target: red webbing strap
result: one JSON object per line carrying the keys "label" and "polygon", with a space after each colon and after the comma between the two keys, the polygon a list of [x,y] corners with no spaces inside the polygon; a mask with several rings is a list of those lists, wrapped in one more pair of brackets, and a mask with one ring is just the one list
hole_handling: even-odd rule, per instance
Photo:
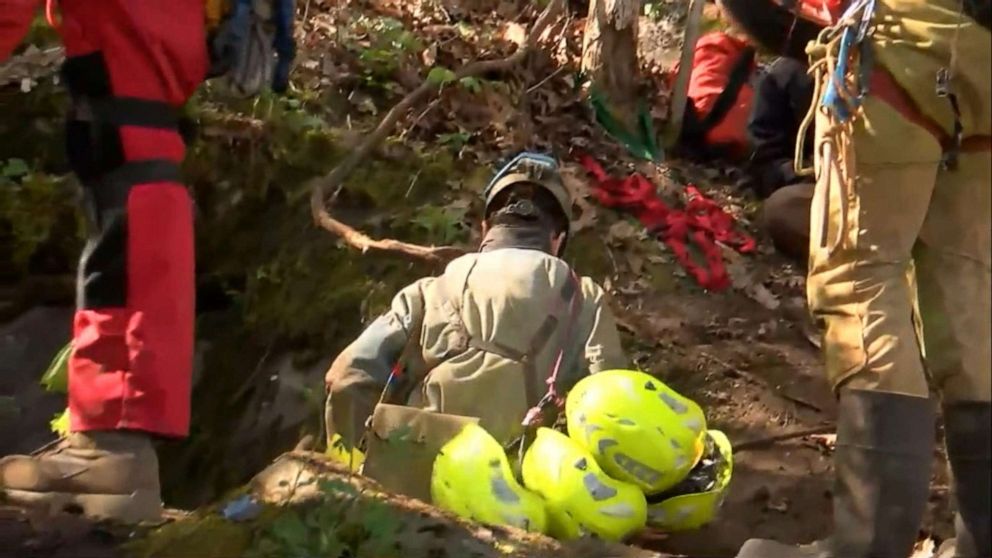
{"label": "red webbing strap", "polygon": [[[751,237],[734,229],[734,220],[719,205],[702,195],[693,184],[686,187],[687,200],[683,210],[674,209],[665,204],[657,194],[654,185],[643,176],[636,173],[621,179],[611,178],[596,160],[587,155],[579,155],[579,162],[593,178],[593,192],[598,201],[605,206],[625,211],[636,217],[646,229],[657,235],[673,252],[681,266],[703,287],[709,290],[717,291],[727,288],[730,284],[718,242],[728,245],[742,253],[754,251],[755,242]],[[689,242],[694,244],[702,254],[704,263],[698,263],[689,251]]]}

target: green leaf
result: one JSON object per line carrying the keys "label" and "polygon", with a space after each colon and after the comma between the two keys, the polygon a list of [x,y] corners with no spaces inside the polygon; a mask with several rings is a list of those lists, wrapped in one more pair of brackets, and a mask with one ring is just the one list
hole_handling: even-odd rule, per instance
{"label": "green leaf", "polygon": [[273,523],[271,529],[272,536],[288,546],[294,548],[300,548],[305,547],[308,536],[308,529],[299,516],[294,513],[287,513],[277,518]]}
{"label": "green leaf", "polygon": [[8,160],[0,171],[0,175],[9,178],[15,178],[27,174],[30,170],[27,164],[24,160],[17,158],[13,158]]}
{"label": "green leaf", "polygon": [[437,66],[431,69],[427,77],[428,84],[429,83],[440,86],[454,81],[456,77],[454,72],[446,68]]}
{"label": "green leaf", "polygon": [[477,93],[481,91],[482,87],[482,82],[478,78],[472,77],[464,77],[459,80],[460,85],[470,92],[473,93]]}
{"label": "green leaf", "polygon": [[58,352],[41,379],[41,384],[50,392],[67,393],[68,361],[72,350],[72,342],[70,341]]}
{"label": "green leaf", "polygon": [[55,415],[49,424],[51,431],[61,437],[67,436],[69,432],[70,420],[70,412],[68,408],[60,413]]}

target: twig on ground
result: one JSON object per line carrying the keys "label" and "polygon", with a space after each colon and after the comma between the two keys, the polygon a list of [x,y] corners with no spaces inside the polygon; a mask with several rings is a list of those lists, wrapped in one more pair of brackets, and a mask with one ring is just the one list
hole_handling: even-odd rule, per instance
{"label": "twig on ground", "polygon": [[[426,80],[420,86],[398,102],[383,118],[374,130],[337,166],[327,175],[310,181],[312,217],[317,225],[342,238],[345,243],[364,252],[375,250],[400,254],[410,257],[440,263],[467,253],[465,249],[453,246],[425,246],[389,239],[374,239],[334,218],[329,211],[328,193],[337,190],[345,179],[391,132],[404,114],[430,94],[437,94],[440,87]],[[564,11],[564,0],[552,0],[536,20],[525,42],[517,51],[503,59],[474,61],[455,71],[454,80],[475,76],[506,71],[524,60],[535,47],[544,30]]]}
{"label": "twig on ground", "polygon": [[400,139],[403,140],[422,120],[428,113],[440,103],[440,98],[438,98],[429,103],[427,107],[418,115],[407,129],[401,134]]}
{"label": "twig on ground", "polygon": [[822,426],[756,439],[743,441],[732,445],[735,453],[748,451],[781,442],[818,434],[825,434],[835,432],[836,425],[822,425]]}
{"label": "twig on ground", "polygon": [[566,66],[560,66],[553,72],[526,90],[526,95],[534,91],[558,75],[565,70]]}
{"label": "twig on ground", "polygon": [[781,391],[776,392],[782,397],[800,406],[813,410],[817,412],[823,412],[822,408],[804,399],[789,394]]}

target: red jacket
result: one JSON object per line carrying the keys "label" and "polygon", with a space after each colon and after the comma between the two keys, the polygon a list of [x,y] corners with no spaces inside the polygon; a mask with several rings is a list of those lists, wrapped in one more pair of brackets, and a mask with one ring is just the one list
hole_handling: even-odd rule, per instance
{"label": "red jacket", "polygon": [[[710,112],[720,95],[726,88],[731,70],[749,46],[747,42],[722,32],[711,32],[700,38],[696,45],[693,58],[693,66],[688,85],[688,97],[700,119],[705,118]],[[746,126],[753,99],[753,89],[749,83],[743,83],[733,104],[722,120],[706,133],[705,139],[707,144],[725,146],[738,153],[746,151],[747,143]]]}

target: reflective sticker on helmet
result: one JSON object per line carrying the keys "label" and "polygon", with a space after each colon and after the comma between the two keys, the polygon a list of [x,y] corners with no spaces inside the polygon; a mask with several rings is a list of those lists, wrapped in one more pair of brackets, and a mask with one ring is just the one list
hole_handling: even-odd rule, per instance
{"label": "reflective sticker on helmet", "polygon": [[501,476],[495,476],[491,478],[491,490],[494,496],[503,503],[513,504],[511,503],[518,503],[520,499],[518,494],[511,488],[507,480]]}
{"label": "reflective sticker on helmet", "polygon": [[614,462],[630,475],[647,485],[655,485],[661,478],[663,474],[639,462],[627,455],[619,452],[613,455]]}
{"label": "reflective sticker on helmet", "polygon": [[617,421],[619,425],[627,426],[636,426],[636,422],[628,418],[621,418]]}
{"label": "reflective sticker on helmet", "polygon": [[667,515],[666,511],[662,508],[658,507],[648,507],[648,522],[664,523],[667,519]]}
{"label": "reflective sticker on helmet", "polygon": [[598,443],[597,448],[598,454],[605,455],[606,451],[611,447],[619,444],[616,440],[610,439],[601,439]]}
{"label": "reflective sticker on helmet", "polygon": [[599,478],[595,474],[590,472],[583,476],[583,483],[586,489],[595,501],[600,501],[615,497],[617,495],[617,491],[615,488],[608,486],[601,482]]}
{"label": "reflective sticker on helmet", "polygon": [[617,503],[598,508],[599,513],[606,516],[618,518],[629,518],[635,516],[635,511],[631,505],[625,502]]}
{"label": "reflective sticker on helmet", "polygon": [[675,463],[675,469],[682,469],[688,465],[688,459],[683,455],[677,455]]}
{"label": "reflective sticker on helmet", "polygon": [[703,426],[697,417],[693,417],[688,419],[683,423],[685,427],[691,430],[695,431],[702,430]]}
{"label": "reflective sticker on helmet", "polygon": [[683,403],[675,398],[670,394],[662,390],[659,395],[659,396],[672,411],[678,414],[684,414],[688,411],[688,407]]}
{"label": "reflective sticker on helmet", "polygon": [[679,450],[684,449],[682,445],[679,441],[674,438],[670,438],[670,444],[673,448],[674,449]]}

